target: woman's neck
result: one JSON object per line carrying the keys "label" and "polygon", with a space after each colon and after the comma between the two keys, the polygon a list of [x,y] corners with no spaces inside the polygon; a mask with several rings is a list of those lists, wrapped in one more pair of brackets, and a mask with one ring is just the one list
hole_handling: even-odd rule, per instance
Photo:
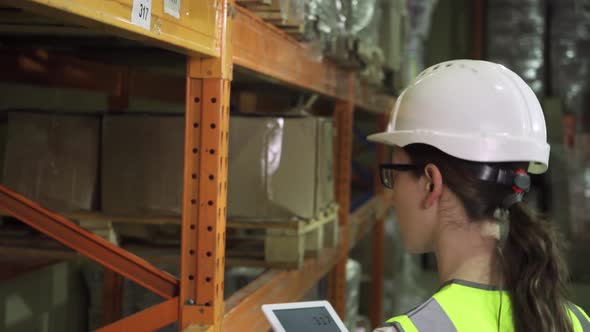
{"label": "woman's neck", "polygon": [[502,281],[501,274],[501,269],[498,261],[497,248],[497,240],[499,232],[498,224],[491,220],[489,221],[454,223],[450,223],[442,228],[437,241],[435,250],[437,258],[439,279],[441,284],[454,279],[460,279],[490,285],[501,286]]}

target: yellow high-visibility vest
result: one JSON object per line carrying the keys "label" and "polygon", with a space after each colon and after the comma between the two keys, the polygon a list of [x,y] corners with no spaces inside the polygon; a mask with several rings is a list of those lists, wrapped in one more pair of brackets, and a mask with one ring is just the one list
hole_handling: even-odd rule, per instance
{"label": "yellow high-visibility vest", "polygon": [[[406,314],[390,319],[384,327],[377,330],[379,332],[497,332],[514,332],[511,303],[508,292],[494,287],[461,280],[453,280],[445,285],[430,299]],[[590,332],[590,318],[582,309],[573,304],[569,304],[568,308],[575,332]]]}

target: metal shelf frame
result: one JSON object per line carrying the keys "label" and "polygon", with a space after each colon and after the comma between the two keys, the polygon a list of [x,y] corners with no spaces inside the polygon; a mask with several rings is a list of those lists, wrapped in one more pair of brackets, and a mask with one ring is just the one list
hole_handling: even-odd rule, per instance
{"label": "metal shelf frame", "polygon": [[[1,0],[0,4],[23,9],[38,15],[52,17],[68,24],[64,29],[78,28],[83,27],[94,33],[99,32],[127,38],[158,47],[193,56],[204,56],[219,57],[221,50],[221,34],[223,27],[224,2],[219,0],[181,1],[180,15],[178,19],[165,13],[162,1],[152,1],[150,29],[145,29],[132,22],[131,15],[134,0]],[[54,32],[59,33],[57,27]]]}
{"label": "metal shelf frame", "polygon": [[[353,112],[355,108],[380,113],[377,120],[384,129],[386,118],[383,107],[392,104],[393,97],[372,98],[369,92],[363,90],[362,100],[355,100],[356,75],[327,62],[314,61],[310,51],[290,37],[229,0],[182,1],[182,17],[178,22],[163,14],[162,1],[154,2],[154,14],[150,31],[142,29],[128,22],[132,0],[0,0],[0,4],[7,4],[142,42],[182,53],[187,55],[185,106],[185,151],[183,179],[181,270],[179,280],[160,271],[149,263],[70,222],[0,185],[0,209],[102,265],[111,272],[105,274],[105,282],[114,289],[121,288],[121,278],[126,277],[164,297],[165,302],[120,320],[115,310],[103,316],[111,323],[98,331],[151,331],[178,321],[181,331],[262,331],[269,327],[259,307],[264,303],[298,300],[324,276],[329,275],[329,298],[339,314],[344,316],[346,283],[345,266],[349,251],[368,230],[374,232],[373,293],[372,323],[376,326],[380,324],[383,263],[383,225],[385,213],[389,208],[385,194],[381,191],[366,204],[351,214],[350,205]],[[234,64],[289,84],[335,99],[334,119],[338,134],[335,146],[335,190],[339,211],[341,242],[336,249],[328,249],[318,258],[307,260],[303,268],[290,271],[270,270],[224,302],[223,293],[224,280],[229,124],[229,96]],[[155,92],[149,87],[141,86],[141,75],[132,76],[127,68],[110,66],[96,67],[86,62],[73,60],[72,64],[91,77],[99,77],[98,83],[81,82],[64,71],[60,61],[49,62],[54,70],[43,74],[29,72],[23,79],[26,66],[21,57],[14,67],[22,70],[11,71],[9,80],[30,81],[105,91],[116,97],[128,98],[130,77],[135,77],[138,87],[133,93],[169,100],[178,100],[179,92]],[[59,81],[51,80],[50,73],[61,73]],[[1,53],[0,60],[13,59]],[[380,150],[379,159],[384,157],[384,150]],[[196,14],[200,8],[205,14]]]}

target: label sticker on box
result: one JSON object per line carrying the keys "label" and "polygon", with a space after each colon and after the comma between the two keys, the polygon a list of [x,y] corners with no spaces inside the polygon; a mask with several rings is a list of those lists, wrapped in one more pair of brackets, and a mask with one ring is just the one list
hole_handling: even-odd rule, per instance
{"label": "label sticker on box", "polygon": [[164,12],[167,14],[179,19],[180,17],[181,0],[164,0]]}
{"label": "label sticker on box", "polygon": [[152,14],[151,9],[152,0],[134,0],[132,9],[131,18],[132,23],[147,30],[150,30],[151,16]]}

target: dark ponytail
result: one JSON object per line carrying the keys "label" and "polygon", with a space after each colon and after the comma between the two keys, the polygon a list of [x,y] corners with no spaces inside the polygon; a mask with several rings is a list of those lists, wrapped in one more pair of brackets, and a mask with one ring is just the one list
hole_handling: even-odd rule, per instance
{"label": "dark ponytail", "polygon": [[[508,221],[499,219],[499,222],[508,222],[509,231],[505,240],[499,243],[498,249],[503,271],[504,285],[510,295],[515,332],[573,332],[573,327],[567,308],[565,284],[568,277],[567,271],[561,252],[561,241],[555,229],[549,223],[542,221],[528,209],[524,203],[518,203],[509,208]],[[420,144],[413,144],[404,148],[408,153],[413,163],[421,165],[432,163],[438,167],[443,177],[444,185],[460,199],[470,220],[474,222],[492,218],[507,196],[513,193],[512,188],[504,185],[479,180],[476,176],[476,171],[481,164],[455,158],[431,146]],[[526,163],[495,163],[487,165],[514,170],[527,167]],[[423,176],[423,169],[413,172],[416,177]]]}
{"label": "dark ponytail", "polygon": [[524,203],[517,203],[509,211],[509,218],[510,222],[508,235],[506,241],[501,249],[503,254],[504,281],[511,297],[515,331],[540,331],[573,332],[572,324],[567,311],[566,289],[567,269],[561,255],[561,240],[552,224],[540,220]]}

